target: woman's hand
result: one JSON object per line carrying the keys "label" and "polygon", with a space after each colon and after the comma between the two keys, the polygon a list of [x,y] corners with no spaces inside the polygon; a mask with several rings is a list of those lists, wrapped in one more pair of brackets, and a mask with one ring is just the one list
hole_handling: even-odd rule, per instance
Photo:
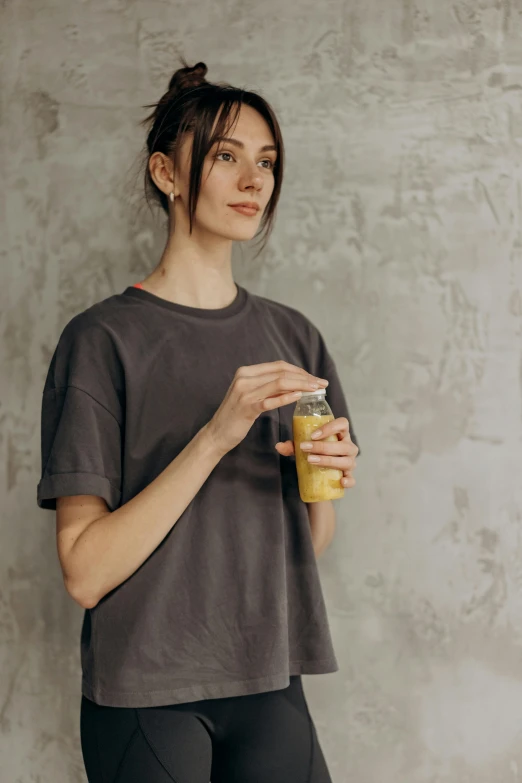
{"label": "woman's hand", "polygon": [[215,445],[223,455],[230,451],[244,439],[255,421],[263,412],[275,409],[296,402],[298,398],[304,392],[319,388],[325,388],[329,383],[327,379],[317,378],[298,366],[280,360],[276,361],[239,367],[221,404],[211,420],[206,425]]}
{"label": "woman's hand", "polygon": [[[349,423],[346,417],[341,417],[328,422],[319,429],[312,433],[312,441],[302,442],[301,447],[308,455],[308,459],[312,464],[316,464],[321,467],[329,467],[340,469],[343,473],[341,480],[341,486],[352,488],[356,483],[352,473],[356,465],[355,458],[360,449],[352,442],[349,432]],[[292,456],[296,453],[292,439],[287,441],[276,443],[275,448],[282,456]],[[334,434],[337,435],[337,442],[322,441],[322,439]],[[310,460],[311,454],[317,459]]]}

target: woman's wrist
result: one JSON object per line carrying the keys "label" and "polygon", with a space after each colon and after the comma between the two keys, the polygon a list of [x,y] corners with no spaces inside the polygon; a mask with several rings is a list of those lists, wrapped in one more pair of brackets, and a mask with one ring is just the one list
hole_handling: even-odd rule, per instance
{"label": "woman's wrist", "polygon": [[219,462],[227,452],[227,449],[222,446],[216,437],[212,427],[212,420],[211,420],[201,428],[196,437],[200,440],[204,452],[209,458]]}

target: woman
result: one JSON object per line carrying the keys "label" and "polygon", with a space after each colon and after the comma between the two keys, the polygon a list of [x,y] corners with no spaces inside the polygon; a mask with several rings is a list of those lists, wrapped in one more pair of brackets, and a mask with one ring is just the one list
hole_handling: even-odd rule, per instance
{"label": "woman", "polygon": [[[337,671],[315,557],[330,542],[335,516],[331,502],[304,504],[299,496],[292,439],[292,410],[302,391],[323,386],[336,417],[308,449],[324,464],[343,470],[343,486],[352,487],[357,444],[349,435],[348,411],[336,368],[318,329],[297,310],[249,292],[232,281],[231,242],[252,239],[261,223],[270,230],[282,182],[283,146],[279,126],[270,106],[257,94],[207,82],[204,62],[191,68],[184,62],[151,115],[146,154],[146,184],[168,216],[168,240],[159,264],[146,279],[76,315],[63,330],[49,368],[42,401],[42,476],[38,488],[38,506],[56,510],[58,552],[67,591],[85,610],[81,641],[82,678],[81,735],[83,758],[90,783],[254,783],[324,783],[331,781],[302,689],[301,675]],[[237,209],[244,202],[254,203],[254,209]],[[323,441],[334,432],[338,442]]]}

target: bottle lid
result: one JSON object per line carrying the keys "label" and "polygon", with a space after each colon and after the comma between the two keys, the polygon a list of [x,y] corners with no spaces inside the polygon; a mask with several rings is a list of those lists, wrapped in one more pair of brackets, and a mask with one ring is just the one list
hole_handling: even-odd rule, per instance
{"label": "bottle lid", "polygon": [[301,399],[304,397],[311,396],[318,396],[325,395],[327,390],[326,388],[322,388],[312,391],[303,391]]}

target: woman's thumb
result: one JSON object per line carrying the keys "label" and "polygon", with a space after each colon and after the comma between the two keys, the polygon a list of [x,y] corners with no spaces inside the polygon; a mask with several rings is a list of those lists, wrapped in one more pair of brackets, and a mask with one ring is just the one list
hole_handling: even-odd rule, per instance
{"label": "woman's thumb", "polygon": [[283,456],[291,456],[294,452],[293,440],[286,440],[288,441],[280,442],[276,443],[275,446],[276,450]]}

